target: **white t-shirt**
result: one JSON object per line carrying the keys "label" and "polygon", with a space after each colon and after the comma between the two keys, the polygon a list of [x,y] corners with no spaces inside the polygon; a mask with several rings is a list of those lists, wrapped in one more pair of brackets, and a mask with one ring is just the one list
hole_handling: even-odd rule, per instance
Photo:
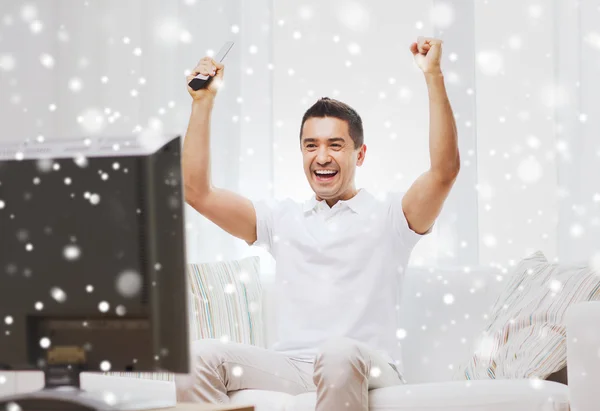
{"label": "white t-shirt", "polygon": [[358,340],[381,352],[391,362],[401,367],[401,354],[397,337],[399,300],[405,268],[412,250],[422,236],[410,229],[402,209],[402,193],[392,193],[382,202],[362,188],[351,200],[337,202],[331,209],[325,201],[318,202],[315,197],[302,204],[289,199],[276,202],[256,201],[254,205],[257,216],[257,241],[253,244],[265,247],[275,258],[276,266],[277,341],[272,349],[300,359],[313,360],[319,346],[331,337],[346,337]]}

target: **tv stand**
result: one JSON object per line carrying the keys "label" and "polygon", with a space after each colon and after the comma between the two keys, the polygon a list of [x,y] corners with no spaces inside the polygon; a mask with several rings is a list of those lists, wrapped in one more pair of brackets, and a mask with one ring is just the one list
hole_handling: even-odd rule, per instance
{"label": "tv stand", "polygon": [[49,367],[44,369],[45,385],[42,390],[28,393],[18,394],[0,398],[0,410],[5,411],[130,411],[153,410],[173,406],[168,399],[160,400],[153,398],[142,397],[143,393],[137,394],[132,392],[126,395],[113,393],[109,391],[95,392],[83,390],[80,386],[80,369],[68,367]]}

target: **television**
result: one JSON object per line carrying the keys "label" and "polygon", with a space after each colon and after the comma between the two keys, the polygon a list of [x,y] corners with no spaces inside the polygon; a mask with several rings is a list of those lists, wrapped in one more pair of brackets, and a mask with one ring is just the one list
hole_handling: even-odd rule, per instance
{"label": "television", "polygon": [[189,373],[189,360],[184,205],[181,171],[181,137],[140,135],[127,137],[87,137],[18,143],[0,143],[0,370],[39,370],[44,372],[45,388],[39,392],[0,399],[0,408],[26,409],[145,409],[144,401],[128,404],[111,404],[96,394],[80,390],[80,372],[158,372]]}

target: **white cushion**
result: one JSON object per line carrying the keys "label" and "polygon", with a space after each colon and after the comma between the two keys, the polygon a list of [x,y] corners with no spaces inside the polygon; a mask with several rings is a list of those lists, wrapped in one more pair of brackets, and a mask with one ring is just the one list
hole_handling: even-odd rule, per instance
{"label": "white cushion", "polygon": [[470,360],[457,377],[461,379],[487,379],[502,378],[513,379],[537,377],[543,379],[565,367],[567,363],[565,314],[571,305],[584,301],[600,299],[600,278],[594,270],[583,264],[578,265],[556,264],[548,262],[542,252],[538,251],[518,264],[506,286],[494,305],[488,323],[483,329],[480,342],[475,346]]}
{"label": "white cushion", "polygon": [[[510,380],[497,380],[495,381],[478,381],[417,384],[384,388],[370,391],[369,398],[369,411],[507,411],[569,411],[569,402],[568,388],[564,385],[548,381]],[[233,404],[254,404],[256,411],[314,411],[316,402],[316,393],[312,392],[295,396],[267,391],[247,390],[232,394]]]}
{"label": "white cushion", "polygon": [[194,264],[188,264],[187,269],[190,292],[189,317],[190,329],[190,337],[191,341],[208,338],[217,339],[225,338],[231,342],[243,343],[265,348],[262,312],[262,290],[259,271],[260,261],[258,257],[249,257],[239,260]]}

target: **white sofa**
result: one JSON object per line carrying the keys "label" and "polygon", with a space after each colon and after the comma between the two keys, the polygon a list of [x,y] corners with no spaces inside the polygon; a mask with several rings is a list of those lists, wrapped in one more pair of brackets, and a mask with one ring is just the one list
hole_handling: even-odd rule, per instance
{"label": "white sofa", "polygon": [[[466,272],[462,269],[449,269],[432,271],[411,266],[407,271],[404,288],[400,327],[407,331],[402,343],[404,370],[408,385],[370,391],[370,410],[485,411],[568,411],[570,406],[571,411],[596,411],[600,409],[600,400],[593,395],[600,386],[600,302],[580,304],[571,309],[567,324],[569,386],[548,381],[510,380],[478,381],[451,381],[456,369],[470,355],[474,338],[482,331],[485,320],[483,316],[494,302],[506,280],[497,270],[476,268]],[[174,384],[170,382],[88,374],[82,377],[83,389],[111,391],[119,396],[131,393],[154,397],[165,404],[175,402]],[[315,410],[315,393],[308,393],[297,396],[259,390],[244,390],[230,393],[232,403],[254,404],[257,411],[302,411]],[[40,372],[0,372],[0,396],[37,390],[44,384]],[[265,292],[266,340],[272,342],[273,334],[272,277],[264,276],[263,283]],[[455,300],[451,305],[444,301],[445,294],[451,294]]]}

